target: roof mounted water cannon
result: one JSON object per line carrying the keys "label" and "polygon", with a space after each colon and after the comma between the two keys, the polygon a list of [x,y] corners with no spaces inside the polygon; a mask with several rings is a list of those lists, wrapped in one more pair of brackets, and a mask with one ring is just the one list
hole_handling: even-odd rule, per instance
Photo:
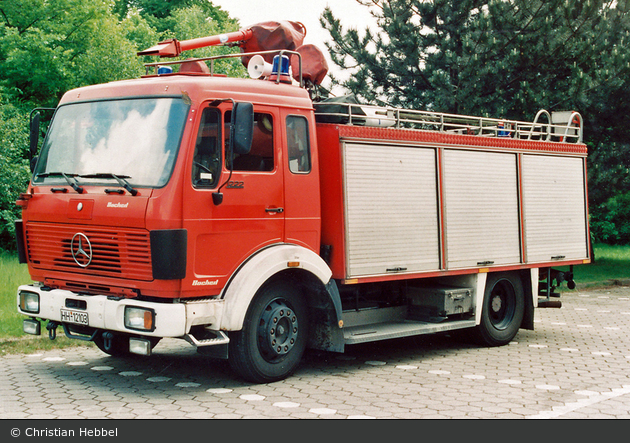
{"label": "roof mounted water cannon", "polygon": [[138,56],[155,55],[162,57],[174,57],[179,56],[182,52],[199,48],[213,46],[222,45],[239,41],[248,41],[252,36],[254,32],[250,29],[246,29],[235,32],[213,36],[180,41],[173,39],[161,42],[157,45],[137,53]]}
{"label": "roof mounted water cannon", "polygon": [[[278,55],[278,51],[290,51],[299,53],[289,56],[293,77],[298,81],[304,80],[318,86],[323,80],[328,72],[328,65],[322,52],[316,46],[302,43],[307,32],[305,26],[299,22],[283,21],[270,21],[253,25],[246,29],[230,33],[182,41],[175,39],[168,40],[161,42],[157,45],[137,53],[140,56],[176,57],[185,51],[205,47],[221,45],[239,46],[243,55],[240,59],[252,78],[271,78],[273,73],[267,74],[266,62],[272,66],[274,56]],[[251,61],[256,58],[252,67]]]}

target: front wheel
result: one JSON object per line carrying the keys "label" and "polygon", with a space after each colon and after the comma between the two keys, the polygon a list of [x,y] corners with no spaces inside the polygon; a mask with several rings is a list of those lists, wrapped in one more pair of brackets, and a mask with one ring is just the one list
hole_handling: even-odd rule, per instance
{"label": "front wheel", "polygon": [[518,273],[514,272],[504,273],[488,274],[482,308],[481,321],[476,330],[478,340],[482,345],[491,346],[499,346],[507,344],[514,338],[520,327],[524,313],[524,294],[522,284]]}
{"label": "front wheel", "polygon": [[252,302],[246,316],[242,330],[230,334],[229,353],[229,360],[232,367],[240,376],[249,381],[257,383],[268,383],[286,378],[296,370],[306,347],[308,332],[308,322],[306,306],[302,293],[289,285],[282,283],[276,283],[260,290]]}

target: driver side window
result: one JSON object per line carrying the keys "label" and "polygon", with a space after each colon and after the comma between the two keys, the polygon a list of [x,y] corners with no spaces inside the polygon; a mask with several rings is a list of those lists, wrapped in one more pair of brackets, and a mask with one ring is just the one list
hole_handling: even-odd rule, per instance
{"label": "driver side window", "polygon": [[203,112],[195,146],[192,170],[192,182],[195,187],[215,187],[219,178],[221,167],[221,135],[220,114],[217,109],[206,108]]}

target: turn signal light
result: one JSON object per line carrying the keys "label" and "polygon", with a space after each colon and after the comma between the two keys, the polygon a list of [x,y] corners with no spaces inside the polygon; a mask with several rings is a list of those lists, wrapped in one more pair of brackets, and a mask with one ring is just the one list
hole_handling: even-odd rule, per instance
{"label": "turn signal light", "polygon": [[153,331],[155,328],[155,312],[151,309],[130,306],[126,306],[124,313],[124,323],[126,328],[130,329],[146,331]]}

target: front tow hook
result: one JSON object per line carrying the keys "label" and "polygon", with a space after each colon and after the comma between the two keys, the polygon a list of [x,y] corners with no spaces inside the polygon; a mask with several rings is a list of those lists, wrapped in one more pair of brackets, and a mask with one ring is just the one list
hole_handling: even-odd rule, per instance
{"label": "front tow hook", "polygon": [[48,331],[49,339],[51,340],[55,340],[56,338],[56,330],[59,325],[60,324],[54,321],[49,321],[47,325],[46,324],[46,328]]}

